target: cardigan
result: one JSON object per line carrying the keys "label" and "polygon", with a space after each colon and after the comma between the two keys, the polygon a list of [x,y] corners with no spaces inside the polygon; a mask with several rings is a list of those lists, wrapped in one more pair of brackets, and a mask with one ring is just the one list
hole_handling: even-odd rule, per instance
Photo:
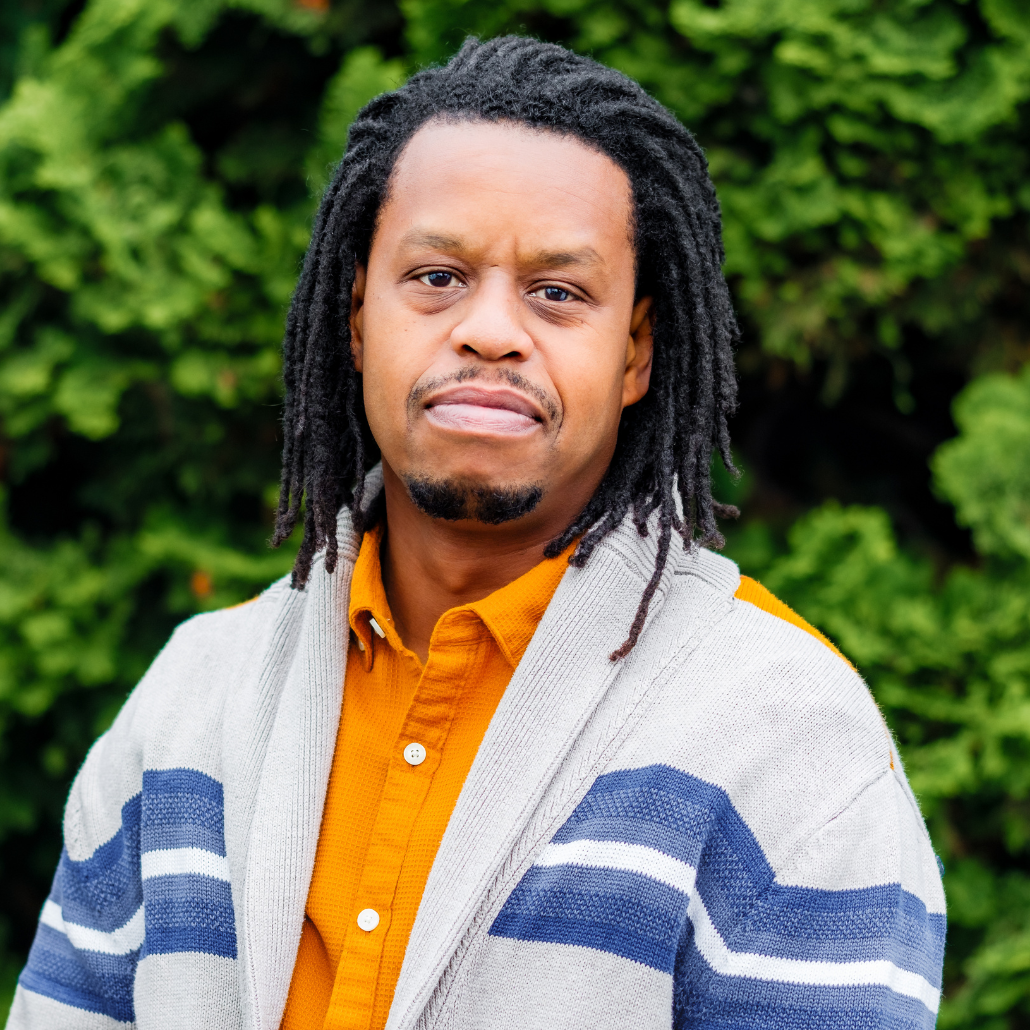
{"label": "cardigan", "polygon": [[[348,657],[342,713],[326,795],[304,921],[281,1030],[383,1030],[425,884],[458,796],[497,706],[560,581],[574,544],[563,554],[539,562],[532,569],[478,601],[450,608],[433,627],[426,664],[403,645],[383,586],[380,559],[381,526],[365,534],[351,578],[348,618],[352,639]],[[359,913],[374,913],[375,925],[359,925]]]}
{"label": "cardigan", "polygon": [[[895,745],[865,684],[847,663],[807,632],[735,596],[741,577],[733,562],[701,548],[673,548],[637,645],[623,661],[610,661],[654,566],[656,532],[641,538],[629,519],[599,545],[584,568],[568,568],[495,713],[454,809],[427,881],[392,1001],[386,1030],[762,1028],[932,1027],[939,1002],[945,926],[944,896],[937,861]],[[10,1030],[193,1030],[277,1030],[297,952],[345,685],[349,582],[358,547],[348,519],[340,517],[339,565],[331,576],[317,559],[305,591],[280,580],[248,605],[194,617],[179,627],[86,760],[73,785],[64,818],[64,850],[9,1017]]]}

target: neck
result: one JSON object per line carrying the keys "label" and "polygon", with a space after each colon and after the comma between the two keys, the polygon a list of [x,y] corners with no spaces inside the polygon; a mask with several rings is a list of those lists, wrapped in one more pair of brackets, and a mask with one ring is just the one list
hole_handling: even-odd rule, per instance
{"label": "neck", "polygon": [[519,578],[543,560],[545,546],[567,526],[577,511],[528,516],[497,527],[469,521],[451,522],[427,516],[414,506],[400,477],[384,461],[383,470],[386,510],[386,531],[381,549],[383,582],[394,623],[405,645],[426,663],[430,639],[437,620],[449,609],[477,601]]}

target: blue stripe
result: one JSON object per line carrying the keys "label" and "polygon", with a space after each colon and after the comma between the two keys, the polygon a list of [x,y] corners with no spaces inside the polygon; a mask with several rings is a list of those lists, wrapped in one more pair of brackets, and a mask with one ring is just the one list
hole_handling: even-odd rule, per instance
{"label": "blue stripe", "polygon": [[204,876],[190,874],[155,877],[144,882],[146,936],[144,951],[145,955],[184,952],[198,952],[232,958],[238,957],[231,889],[229,883]]}
{"label": "blue stripe", "polygon": [[[661,764],[644,768],[610,773],[599,777],[553,840],[559,844],[581,839],[628,842],[653,848],[698,869],[698,886],[714,924],[721,932],[738,924],[761,894],[774,882],[774,873],[762,850],[722,788]],[[717,889],[704,892],[706,883]]]}
{"label": "blue stripe", "polygon": [[140,881],[139,854],[141,799],[137,794],[122,807],[121,826],[111,839],[99,847],[90,858],[80,861],[70,859],[66,850],[62,851],[49,898],[60,906],[66,921],[107,932],[120,928],[135,914],[143,900]]}
{"label": "blue stripe", "polygon": [[932,1030],[936,1018],[920,1001],[895,993],[883,986],[825,987],[721,976],[713,972],[695,948],[690,945],[678,961],[675,974],[673,1024],[676,1030],[839,1030]]}
{"label": "blue stripe", "polygon": [[898,963],[939,985],[945,934],[945,916],[928,914],[922,901],[893,883],[859,890],[830,891],[779,885],[759,844],[722,789],[676,769],[661,765],[607,774],[598,778],[581,803],[553,839],[557,844],[582,839],[626,842],[651,847],[698,869],[697,888],[714,925],[727,940],[746,921],[750,933],[752,928],[759,943],[746,949],[776,956],[814,960],[848,961],[869,958],[887,937],[896,942]]}
{"label": "blue stripe", "polygon": [[144,852],[193,846],[225,857],[224,826],[224,799],[222,785],[211,777],[192,769],[155,770],[143,772],[143,795],[141,848]]}
{"label": "blue stripe", "polygon": [[[639,844],[659,851],[697,868],[696,888],[716,928],[733,951],[813,961],[889,960],[940,987],[945,930],[944,915],[928,915],[922,901],[896,884],[853,890],[830,891],[779,885],[756,838],[720,788],[672,768],[659,765],[601,775],[553,839],[556,844],[585,839]],[[670,971],[676,946],[669,941],[669,926],[678,925],[680,947],[693,939],[684,895],[670,888],[656,894],[653,880],[639,874],[566,866],[531,868],[512,894],[489,932],[498,936],[586,945]],[[642,912],[630,931],[626,913],[636,907]]]}
{"label": "blue stripe", "polygon": [[681,892],[654,880],[621,871],[561,866],[531,870],[512,893],[490,930],[490,934],[523,940],[580,945],[618,955],[670,974],[673,970],[688,900]]}
{"label": "blue stripe", "polygon": [[842,962],[886,958],[901,967],[921,975],[940,989],[946,919],[942,914],[928,914],[922,901],[896,884],[858,890],[830,891],[773,885],[764,897],[759,898],[744,925],[726,942],[735,950],[795,959]]}
{"label": "blue stripe", "polygon": [[[490,931],[495,936],[593,947],[634,960],[670,973],[681,934],[690,932],[685,919],[689,896],[653,879],[628,871],[568,865],[532,868],[512,893]],[[884,959],[925,976],[933,985],[940,987],[940,955],[930,955],[904,940],[905,919],[900,917],[885,927],[880,925],[882,912],[873,912],[872,927],[866,926],[866,913],[860,909],[853,914],[854,939],[842,941],[830,935],[823,941],[797,940],[773,935],[761,926],[761,913],[753,914],[727,942],[734,951],[798,959],[840,962]],[[913,904],[926,915],[921,903],[895,886],[881,889],[884,895],[894,898],[900,909]],[[803,930],[808,913],[798,912],[798,926]],[[845,892],[861,897],[865,891]]]}
{"label": "blue stripe", "polygon": [[49,898],[61,907],[64,921],[108,933],[121,927],[144,905],[145,939],[142,949],[127,956],[110,956],[76,949],[64,934],[40,923],[21,982],[27,989],[86,1011],[100,1013],[125,1022],[133,1021],[133,988],[137,961],[141,955],[195,952],[237,958],[237,946],[230,885],[205,876],[170,876],[141,881],[140,851],[193,846],[225,857],[223,788],[216,780],[193,769],[143,771],[142,791],[123,805],[119,830],[87,859],[75,862],[63,851]]}
{"label": "blue stripe", "polygon": [[[696,867],[700,864],[703,846],[716,831],[731,844],[730,850],[751,878],[760,883],[770,882],[774,875],[761,848],[723,790],[712,784],[667,766],[654,765],[637,769],[612,772],[598,777],[587,794],[553,839],[557,844],[580,839],[627,841],[652,847]],[[631,833],[633,837],[621,835],[623,831]]]}
{"label": "blue stripe", "polygon": [[123,957],[76,951],[65,935],[45,925],[40,925],[29,955],[28,963],[18,979],[24,988],[68,1005],[125,1022],[134,1021],[133,988],[138,952]]}

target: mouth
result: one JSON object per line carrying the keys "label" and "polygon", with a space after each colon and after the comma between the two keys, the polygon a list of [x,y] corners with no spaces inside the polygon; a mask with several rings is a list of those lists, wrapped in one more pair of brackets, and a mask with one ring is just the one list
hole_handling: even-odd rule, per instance
{"label": "mouth", "polygon": [[489,388],[481,386],[462,385],[434,394],[425,405],[426,417],[437,426],[469,433],[492,433],[508,435],[528,433],[544,423],[543,412],[528,398],[519,392],[506,388]]}

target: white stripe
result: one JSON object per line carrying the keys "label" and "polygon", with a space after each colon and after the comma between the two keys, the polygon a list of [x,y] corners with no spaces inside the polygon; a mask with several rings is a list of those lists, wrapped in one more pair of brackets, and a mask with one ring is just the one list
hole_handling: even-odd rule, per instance
{"label": "white stripe", "polygon": [[535,864],[542,866],[575,865],[599,868],[611,868],[638,873],[664,883],[685,894],[693,894],[697,870],[689,865],[646,846],[614,841],[578,840],[563,844],[549,844]]}
{"label": "white stripe", "polygon": [[142,904],[133,916],[121,927],[113,931],[106,932],[64,921],[61,906],[48,899],[44,904],[40,917],[41,923],[67,936],[71,944],[77,949],[112,955],[126,955],[136,950],[142,945],[145,933],[144,910]]}
{"label": "white stripe", "polygon": [[199,848],[179,848],[145,852],[141,856],[142,877],[144,880],[159,876],[191,874],[206,876],[225,881],[231,880],[227,858]]}
{"label": "white stripe", "polygon": [[700,952],[711,967],[723,975],[823,986],[885,986],[896,992],[918,1000],[935,1014],[939,1008],[940,991],[918,974],[905,970],[886,960],[857,961],[836,963],[788,959],[756,954],[735,952],[730,950],[712,923],[698,893],[694,893],[689,903],[688,913],[695,927],[695,939]]}
{"label": "white stripe", "polygon": [[694,890],[697,869],[657,850],[640,845],[611,841],[580,840],[564,844],[549,844],[536,862],[538,866],[572,865],[623,870],[640,874],[664,883],[689,896],[688,915],[694,925],[696,946],[708,964],[722,975],[818,986],[885,986],[897,993],[919,1000],[934,1014],[939,1009],[940,991],[920,975],[901,968],[887,960],[832,962],[796,960],[730,950],[712,922],[699,894]]}

